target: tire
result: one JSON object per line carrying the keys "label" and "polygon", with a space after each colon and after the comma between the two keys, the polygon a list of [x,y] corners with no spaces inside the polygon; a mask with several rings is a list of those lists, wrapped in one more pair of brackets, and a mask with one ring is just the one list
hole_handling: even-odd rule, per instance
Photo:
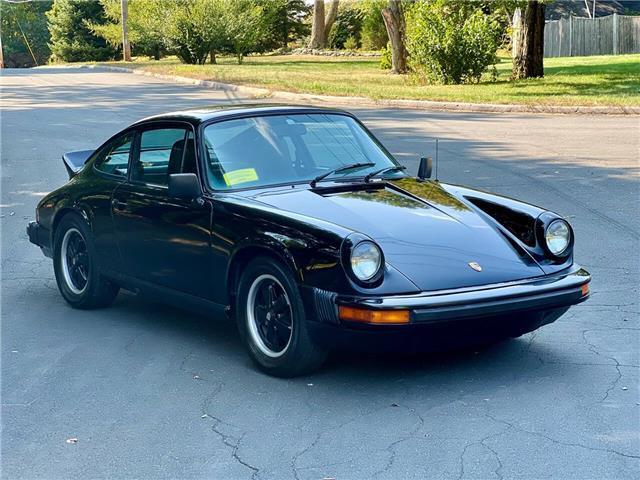
{"label": "tire", "polygon": [[251,358],[260,370],[272,376],[287,378],[308,374],[320,368],[327,356],[327,351],[313,343],[307,329],[304,307],[297,285],[290,271],[280,263],[268,257],[258,257],[246,267],[240,278],[236,299],[236,318],[241,336]]}
{"label": "tire", "polygon": [[102,276],[99,272],[96,253],[91,232],[85,221],[76,214],[67,214],[61,220],[55,231],[54,244],[54,269],[57,285],[62,296],[72,307],[80,309],[89,309],[106,307],[112,304],[118,293],[119,287]]}

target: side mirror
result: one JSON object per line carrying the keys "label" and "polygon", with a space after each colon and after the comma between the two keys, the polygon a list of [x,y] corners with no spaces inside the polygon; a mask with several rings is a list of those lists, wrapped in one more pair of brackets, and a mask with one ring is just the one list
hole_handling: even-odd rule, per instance
{"label": "side mirror", "polygon": [[169,177],[168,188],[170,197],[188,199],[195,199],[201,196],[202,193],[199,181],[197,175],[192,173],[185,173],[181,174],[170,174]]}
{"label": "side mirror", "polygon": [[417,177],[419,180],[423,181],[431,177],[432,171],[432,157],[421,157]]}

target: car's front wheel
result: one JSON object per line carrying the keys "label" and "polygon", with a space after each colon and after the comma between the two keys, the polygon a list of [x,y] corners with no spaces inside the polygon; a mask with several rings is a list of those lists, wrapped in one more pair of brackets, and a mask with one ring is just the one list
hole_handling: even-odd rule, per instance
{"label": "car's front wheel", "polygon": [[73,307],[85,309],[105,307],[111,304],[117,296],[119,287],[102,276],[98,271],[96,254],[90,230],[84,221],[78,216],[74,214],[67,214],[60,222],[55,231],[54,246],[54,268],[57,285],[64,299]]}
{"label": "car's front wheel", "polygon": [[241,275],[236,298],[236,316],[240,333],[247,347],[250,356],[260,369],[271,375],[281,377],[291,377],[309,373],[320,367],[326,358],[327,352],[313,343],[308,333],[303,303],[296,283],[288,269],[269,257],[259,257],[250,263]]}

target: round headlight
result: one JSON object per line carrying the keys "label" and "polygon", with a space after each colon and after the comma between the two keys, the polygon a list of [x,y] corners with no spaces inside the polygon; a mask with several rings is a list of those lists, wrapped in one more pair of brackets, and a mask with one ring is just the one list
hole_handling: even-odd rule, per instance
{"label": "round headlight", "polygon": [[547,247],[552,254],[557,256],[563,254],[569,246],[571,241],[571,230],[567,222],[561,219],[556,219],[548,225],[545,231],[545,239]]}
{"label": "round headlight", "polygon": [[378,246],[370,241],[363,241],[359,243],[352,249],[350,261],[352,271],[357,278],[362,281],[367,281],[373,278],[380,271],[382,260],[382,255]]}

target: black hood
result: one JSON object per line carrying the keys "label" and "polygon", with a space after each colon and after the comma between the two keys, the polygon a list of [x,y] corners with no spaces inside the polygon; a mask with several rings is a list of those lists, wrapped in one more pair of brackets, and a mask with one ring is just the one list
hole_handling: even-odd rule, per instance
{"label": "black hood", "polygon": [[[434,182],[419,183],[414,179],[406,178],[385,186],[375,185],[368,189],[334,190],[296,190],[265,193],[254,196],[256,200],[281,209],[330,222],[369,236],[379,244],[383,251],[387,262],[400,271],[422,290],[438,290],[512,281],[544,275],[543,270],[525,253],[511,244],[496,228],[478,213]],[[481,272],[471,267],[470,262],[480,266]]]}

